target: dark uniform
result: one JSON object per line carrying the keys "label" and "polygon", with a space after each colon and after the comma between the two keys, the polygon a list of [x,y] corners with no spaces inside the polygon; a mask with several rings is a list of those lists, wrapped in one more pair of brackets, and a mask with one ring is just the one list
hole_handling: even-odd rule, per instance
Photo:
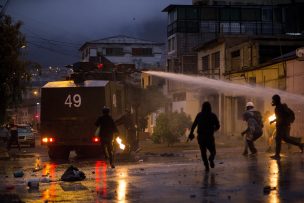
{"label": "dark uniform", "polygon": [[[206,171],[210,170],[209,169],[209,164],[210,162],[210,167],[214,169],[214,159],[216,154],[216,150],[214,136],[214,132],[218,130],[220,127],[219,121],[217,117],[211,110],[211,106],[209,102],[204,102],[202,108],[202,112],[198,113],[191,128],[190,134],[189,135],[189,139],[193,139],[194,137],[193,132],[197,125],[197,131],[198,135],[197,138],[200,148],[201,152],[201,156],[205,166]],[[209,159],[209,163],[208,163],[207,154],[207,149],[209,150],[210,154]]]}
{"label": "dark uniform", "polygon": [[105,108],[103,110],[103,115],[99,117],[95,123],[96,126],[100,128],[99,133],[101,140],[102,150],[103,148],[104,152],[109,160],[111,167],[114,168],[113,159],[114,154],[113,150],[114,134],[117,133],[118,133],[118,131],[113,119],[112,118],[109,114],[109,109]]}
{"label": "dark uniform", "polygon": [[282,140],[288,143],[295,145],[299,147],[302,152],[303,150],[303,144],[296,140],[296,138],[290,136],[290,127],[291,129],[290,123],[287,122],[285,118],[285,104],[282,104],[279,95],[274,95],[272,98],[272,105],[275,106],[275,111],[276,121],[275,119],[276,125],[276,139],[275,137],[276,142],[276,146],[275,155],[271,157],[279,160],[280,156],[281,146],[281,142]]}

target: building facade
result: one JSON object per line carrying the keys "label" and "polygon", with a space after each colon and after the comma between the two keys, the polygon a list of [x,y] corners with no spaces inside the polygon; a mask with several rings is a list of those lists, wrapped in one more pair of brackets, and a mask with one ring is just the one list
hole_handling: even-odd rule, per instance
{"label": "building facade", "polygon": [[275,0],[277,1],[269,0],[241,0],[243,1],[237,0],[192,0],[193,5],[234,5],[251,5],[255,4],[262,5],[269,5],[282,4],[286,4],[296,2],[304,2],[303,0]]}
{"label": "building facade", "polygon": [[[284,64],[273,66],[268,64],[273,64],[273,59],[288,53],[293,50],[304,45],[303,38],[295,37],[273,38],[275,37],[253,37],[251,38],[239,36],[225,36],[206,43],[197,49],[198,53],[197,64],[198,62],[198,71],[202,76],[215,79],[228,80],[238,84],[249,84],[253,86],[258,86],[278,89],[282,90],[286,90],[286,72]],[[270,97],[263,100],[253,97],[237,96],[227,93],[221,93],[213,94],[208,95],[213,97],[213,105],[218,107],[218,112],[222,125],[221,132],[230,135],[238,134],[243,130],[242,121],[242,115],[247,101],[254,101],[256,108],[262,112],[271,110],[270,103]]]}
{"label": "building facade", "polygon": [[[198,56],[197,49],[202,46],[209,46],[205,43],[221,43],[220,41],[215,42],[220,38],[237,36],[236,42],[240,39],[245,41],[254,36],[274,36],[279,38],[275,43],[280,44],[280,38],[289,35],[295,36],[300,35],[304,30],[303,18],[299,18],[304,7],[303,3],[295,1],[291,2],[287,2],[279,1],[275,3],[266,1],[262,2],[244,1],[240,2],[232,1],[205,1],[203,2],[192,2],[196,5],[170,5],[162,11],[168,13],[167,38],[167,71],[171,72],[187,74],[198,74],[217,79],[224,79],[223,74],[229,70],[234,71],[260,64],[265,54],[261,54],[260,50],[266,50],[267,46],[263,49],[257,49],[258,52],[254,53],[255,50],[243,52],[236,47],[230,54],[226,54],[226,47],[234,44],[223,43],[218,47],[210,48],[210,56],[205,58],[201,55]],[[172,110],[179,109],[187,109],[187,98],[194,98],[186,96],[180,97],[179,95],[189,94],[187,89],[184,84],[172,81],[167,81],[168,93],[172,100]],[[225,104],[224,100],[212,93],[212,99],[220,105],[214,104],[220,115]],[[197,91],[194,96],[201,99],[198,103],[201,103],[207,98],[205,93]],[[230,105],[235,105],[235,99],[232,97]],[[239,60],[241,57],[251,59],[244,61]],[[235,129],[228,129],[228,125],[226,132],[233,132]],[[231,120],[232,117],[223,115],[226,119]],[[226,60],[230,60],[228,68]],[[221,55],[220,50],[225,50]],[[272,59],[269,57],[263,61]],[[184,111],[189,115],[191,112]],[[178,98],[175,102],[174,98]],[[196,111],[200,111],[199,107]]]}
{"label": "building facade", "polygon": [[135,64],[136,69],[149,68],[161,68],[164,63],[164,44],[145,40],[138,39],[126,36],[121,35],[119,36],[109,37],[107,38],[91,41],[86,42],[81,46],[79,50],[81,53],[81,62],[98,62],[99,56],[104,56],[109,60],[116,65],[119,64]]}

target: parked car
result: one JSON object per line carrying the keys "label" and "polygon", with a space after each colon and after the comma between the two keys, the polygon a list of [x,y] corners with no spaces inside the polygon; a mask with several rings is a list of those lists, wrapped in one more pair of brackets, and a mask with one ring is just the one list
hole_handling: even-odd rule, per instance
{"label": "parked car", "polygon": [[35,135],[34,131],[30,125],[24,124],[19,124],[17,125],[18,133],[18,140],[20,145],[29,145],[31,147],[35,147]]}

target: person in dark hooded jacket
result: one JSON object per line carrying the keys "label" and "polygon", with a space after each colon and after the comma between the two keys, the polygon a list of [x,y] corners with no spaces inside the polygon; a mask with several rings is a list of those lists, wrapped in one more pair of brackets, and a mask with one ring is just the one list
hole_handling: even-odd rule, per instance
{"label": "person in dark hooded jacket", "polygon": [[[211,105],[209,102],[204,102],[202,106],[202,112],[198,113],[191,128],[190,135],[189,133],[188,139],[192,140],[194,138],[194,134],[193,133],[195,128],[197,127],[197,132],[198,136],[197,137],[198,143],[200,147],[201,155],[205,168],[206,171],[209,171],[209,163],[211,168],[214,168],[214,159],[216,154],[216,150],[214,136],[214,132],[218,130],[220,127],[219,121],[217,116],[212,112]],[[208,163],[207,154],[207,148],[210,153],[209,159]]]}
{"label": "person in dark hooded jacket", "polygon": [[303,153],[304,147],[304,143],[301,143],[301,139],[297,139],[296,137],[291,137],[290,135],[291,123],[287,121],[286,115],[286,111],[287,105],[282,103],[281,102],[281,98],[279,95],[275,94],[272,98],[272,106],[275,106],[275,113],[276,119],[270,122],[270,124],[275,122],[276,124],[276,135],[275,139],[276,143],[275,155],[271,156],[272,159],[280,160],[281,144],[282,140],[290,144],[295,145],[299,147],[302,153]]}
{"label": "person in dark hooded jacket", "polygon": [[110,113],[110,109],[106,107],[103,107],[102,111],[103,115],[99,117],[98,118],[95,123],[95,126],[99,127],[99,137],[101,137],[101,142],[103,150],[109,160],[111,168],[115,168],[113,161],[114,157],[113,146],[114,138],[114,134],[119,132],[118,131],[117,127],[112,117],[108,114]]}

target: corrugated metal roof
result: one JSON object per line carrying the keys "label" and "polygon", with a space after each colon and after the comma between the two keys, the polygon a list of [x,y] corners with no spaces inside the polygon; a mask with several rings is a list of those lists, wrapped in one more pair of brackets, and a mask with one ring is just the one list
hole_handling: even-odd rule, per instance
{"label": "corrugated metal roof", "polygon": [[135,44],[159,44],[159,43],[151,41],[139,39],[123,35],[117,35],[119,36],[114,36],[106,38],[95,40],[87,42],[88,43],[107,43],[111,44],[116,43]]}

